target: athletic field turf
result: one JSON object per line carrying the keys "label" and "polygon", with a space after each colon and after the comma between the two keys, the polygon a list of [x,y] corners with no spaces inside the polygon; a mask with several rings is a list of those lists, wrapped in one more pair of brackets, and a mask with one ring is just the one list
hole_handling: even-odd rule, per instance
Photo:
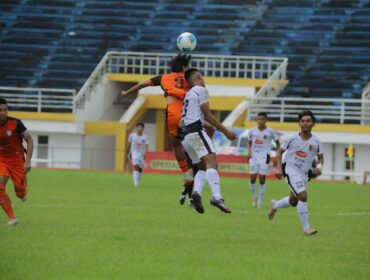
{"label": "athletic field turf", "polygon": [[11,195],[16,213],[21,224],[11,228],[6,225],[6,216],[0,213],[0,278],[5,280],[20,279],[206,279],[370,279],[370,187],[336,183],[312,182],[309,191],[310,224],[318,229],[320,233],[311,237],[304,236],[295,208],[279,210],[273,221],[266,219],[271,198],[281,198],[289,192],[284,182],[269,181],[262,210],[251,207],[247,180],[222,178],[222,190],[227,203],[234,211],[230,216],[209,205],[210,192],[207,186],[203,195],[206,214],[200,215],[186,205],[182,206],[178,204],[180,176],[144,174],[141,187],[135,190],[132,185],[131,174],[102,173],[71,171],[33,170],[29,176],[30,193],[29,200],[23,203],[15,198],[13,189],[8,185],[7,190]]}

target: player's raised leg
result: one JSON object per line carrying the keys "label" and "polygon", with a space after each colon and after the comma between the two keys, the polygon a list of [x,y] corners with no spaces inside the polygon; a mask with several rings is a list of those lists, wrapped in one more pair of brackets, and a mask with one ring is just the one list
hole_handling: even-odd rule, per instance
{"label": "player's raised leg", "polygon": [[184,175],[184,182],[185,186],[193,183],[193,177],[189,169],[186,157],[183,151],[181,140],[176,137],[177,136],[170,135],[171,141],[173,146],[174,154],[180,168]]}
{"label": "player's raised leg", "polygon": [[28,190],[27,185],[27,177],[23,166],[23,162],[21,160],[18,165],[17,167],[15,164],[13,168],[9,170],[10,176],[11,179],[14,185],[14,188],[16,196],[20,199],[25,202],[27,199]]}
{"label": "player's raised leg", "polygon": [[294,194],[292,193],[291,192],[290,196],[285,197],[280,200],[277,201],[273,200],[271,202],[271,206],[270,210],[268,214],[268,217],[271,221],[274,217],[274,216],[279,208],[283,208],[294,207],[297,205],[298,201]]}

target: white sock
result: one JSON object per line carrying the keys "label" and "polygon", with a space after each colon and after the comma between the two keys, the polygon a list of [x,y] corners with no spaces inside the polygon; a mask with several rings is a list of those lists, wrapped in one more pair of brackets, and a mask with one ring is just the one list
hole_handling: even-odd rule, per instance
{"label": "white sock", "polygon": [[193,180],[194,179],[191,173],[189,172],[191,171],[188,171],[182,174],[184,174],[184,179],[187,180]]}
{"label": "white sock", "polygon": [[220,199],[222,198],[220,188],[220,180],[219,175],[217,170],[212,168],[208,168],[206,171],[206,177],[209,185],[212,191],[213,197],[216,199]]}
{"label": "white sock", "polygon": [[250,183],[250,190],[252,194],[252,198],[255,199],[256,197],[256,184],[254,183]]}
{"label": "white sock", "polygon": [[289,198],[288,196],[278,201],[276,201],[272,207],[273,209],[284,208],[291,207],[290,203],[289,202]]}
{"label": "white sock", "polygon": [[303,225],[303,229],[306,230],[311,226],[309,226],[308,217],[308,211],[307,202],[304,202],[298,201],[297,210],[299,216],[302,224]]}
{"label": "white sock", "polygon": [[266,188],[266,185],[265,184],[261,184],[260,186],[259,193],[258,201],[258,205],[261,205],[263,198]]}
{"label": "white sock", "polygon": [[196,174],[194,180],[194,191],[195,191],[200,195],[201,195],[203,188],[205,184],[207,178],[206,177],[206,172],[202,170],[199,170]]}
{"label": "white sock", "polygon": [[136,170],[133,171],[133,177],[134,185],[136,188],[139,184],[141,176],[141,172],[140,172]]}

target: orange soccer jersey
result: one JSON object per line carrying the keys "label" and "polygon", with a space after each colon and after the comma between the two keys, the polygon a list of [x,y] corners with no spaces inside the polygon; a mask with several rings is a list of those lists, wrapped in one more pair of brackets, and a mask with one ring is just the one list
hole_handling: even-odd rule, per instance
{"label": "orange soccer jersey", "polygon": [[181,119],[183,99],[185,98],[186,93],[190,88],[187,82],[184,77],[184,73],[180,73],[172,72],[174,73],[165,74],[157,76],[151,79],[150,82],[152,86],[161,86],[166,96],[172,96],[177,97],[178,101],[168,104],[166,112],[166,121],[169,134],[173,136],[177,136],[179,123]]}
{"label": "orange soccer jersey", "polygon": [[14,184],[17,196],[24,196],[26,193],[27,184],[26,183],[26,175],[24,169],[24,149],[22,143],[23,141],[22,134],[27,130],[21,120],[9,117],[7,119],[3,125],[0,125],[0,176],[10,177]]}

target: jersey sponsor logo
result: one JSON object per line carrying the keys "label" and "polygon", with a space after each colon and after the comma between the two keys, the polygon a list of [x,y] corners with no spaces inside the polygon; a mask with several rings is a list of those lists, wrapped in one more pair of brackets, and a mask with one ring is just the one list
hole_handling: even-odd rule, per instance
{"label": "jersey sponsor logo", "polygon": [[9,137],[13,135],[13,132],[9,130],[10,131],[6,131],[7,136],[9,136]]}
{"label": "jersey sponsor logo", "polygon": [[262,140],[257,138],[255,141],[256,144],[261,145],[265,142]]}
{"label": "jersey sponsor logo", "polygon": [[302,157],[303,158],[307,157],[307,153],[303,151],[296,151],[295,153],[298,157]]}

